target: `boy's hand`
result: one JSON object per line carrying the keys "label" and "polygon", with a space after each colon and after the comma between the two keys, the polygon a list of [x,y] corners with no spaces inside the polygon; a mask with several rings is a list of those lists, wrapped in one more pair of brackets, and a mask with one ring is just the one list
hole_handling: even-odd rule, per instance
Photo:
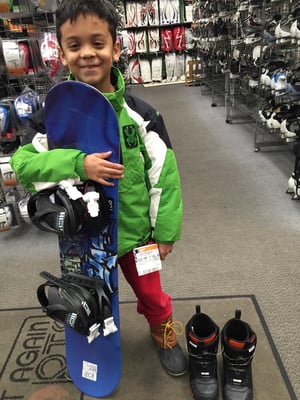
{"label": "boy's hand", "polygon": [[95,153],[85,156],[83,165],[84,167],[85,173],[89,179],[93,180],[105,186],[114,186],[114,184],[108,180],[113,179],[122,179],[124,175],[124,166],[121,164],[111,162],[107,160],[111,155],[112,153],[110,150],[109,152],[99,153]]}
{"label": "boy's hand", "polygon": [[158,243],[158,247],[161,260],[165,260],[168,254],[172,252],[174,245],[175,244],[164,244]]}

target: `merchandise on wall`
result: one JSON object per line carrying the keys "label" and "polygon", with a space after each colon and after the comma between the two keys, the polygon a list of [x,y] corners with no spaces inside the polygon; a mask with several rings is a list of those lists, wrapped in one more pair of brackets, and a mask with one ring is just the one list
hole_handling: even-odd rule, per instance
{"label": "merchandise on wall", "polygon": [[[1,66],[0,89],[0,178],[1,185],[0,196],[0,231],[5,231],[30,221],[27,215],[27,194],[18,183],[9,163],[11,155],[21,143],[25,132],[24,127],[27,119],[41,107],[43,96],[54,81],[59,72],[58,57],[53,55],[57,50],[57,43],[52,44],[46,39],[47,35],[54,36],[54,25],[53,12],[56,8],[56,1],[47,1],[12,0],[0,2],[0,56]],[[53,49],[50,57],[50,50],[46,51],[46,42]]]}
{"label": "merchandise on wall", "polygon": [[[190,44],[191,42],[192,3],[181,0],[163,0],[129,1],[124,0],[125,12],[125,25],[122,34],[122,40],[123,46],[129,57],[129,72],[128,74],[130,83],[168,83],[183,82],[185,78],[185,68],[182,68],[182,62],[186,60],[193,48]],[[158,73],[157,66],[161,66]]]}

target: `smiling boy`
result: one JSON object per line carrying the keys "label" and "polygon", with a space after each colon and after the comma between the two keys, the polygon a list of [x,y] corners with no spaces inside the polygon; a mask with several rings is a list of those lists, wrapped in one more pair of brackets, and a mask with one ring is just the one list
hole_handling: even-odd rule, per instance
{"label": "smiling boy", "polygon": [[[176,376],[184,374],[187,370],[187,359],[177,340],[176,325],[172,318],[172,298],[162,290],[159,271],[142,276],[138,276],[133,253],[133,249],[153,241],[157,243],[161,259],[164,260],[173,249],[175,241],[180,240],[182,216],[182,202],[180,180],[174,153],[161,115],[147,103],[125,92],[125,85],[121,72],[112,65],[120,58],[120,44],[116,37],[119,18],[114,6],[107,0],[63,0],[56,13],[57,38],[60,48],[60,59],[70,72],[70,78],[92,85],[103,93],[111,103],[117,115],[120,129],[121,155],[120,163],[109,162],[110,152],[98,153],[87,155],[76,149],[58,149],[48,150],[43,108],[28,121],[27,134],[23,144],[12,157],[11,164],[21,184],[32,192],[49,182],[57,182],[71,177],[82,182],[90,179],[111,187],[111,179],[119,179],[118,251],[119,264],[126,279],[131,286],[137,298],[137,311],[144,315],[150,326],[150,333],[162,365],[169,374]],[[46,150],[39,153],[41,146]]]}

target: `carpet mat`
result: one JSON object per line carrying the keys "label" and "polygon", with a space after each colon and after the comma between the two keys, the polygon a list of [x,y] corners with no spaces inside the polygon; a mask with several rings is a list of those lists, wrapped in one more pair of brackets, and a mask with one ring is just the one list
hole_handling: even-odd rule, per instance
{"label": "carpet mat", "polygon": [[[67,380],[64,353],[64,331],[62,326],[45,316],[39,308],[0,310],[1,333],[0,338],[1,379],[0,400],[88,400],[93,399],[79,392],[72,383]],[[233,318],[236,309],[241,309],[243,321],[248,322],[257,335],[258,342],[253,362],[254,400],[297,400],[294,392],[276,349],[260,309],[254,296],[236,296],[232,297],[221,297],[178,299],[173,299],[174,319],[179,320],[185,325],[195,312],[195,305],[200,303],[202,312],[207,314],[222,328],[229,319]],[[150,338],[148,328],[143,317],[136,313],[136,305],[132,302],[120,304],[122,340],[123,374],[119,388],[108,398],[127,400],[149,400],[158,399],[171,400],[191,399],[188,376],[176,378],[168,376],[161,367]],[[222,362],[221,350],[219,346],[218,362],[220,386],[221,390]],[[182,347],[186,347],[184,335],[179,337]],[[222,399],[222,389],[218,399]]]}

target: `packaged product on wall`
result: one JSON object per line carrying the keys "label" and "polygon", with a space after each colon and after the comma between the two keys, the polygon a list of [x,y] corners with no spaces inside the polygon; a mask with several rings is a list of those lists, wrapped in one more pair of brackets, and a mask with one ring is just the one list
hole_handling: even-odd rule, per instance
{"label": "packaged product on wall", "polygon": [[161,50],[165,52],[170,52],[173,48],[173,33],[172,29],[171,29],[164,28],[160,30],[161,42]]}
{"label": "packaged product on wall", "polygon": [[152,82],[151,69],[150,62],[148,59],[144,58],[140,58],[139,61],[141,74],[141,78],[143,83],[148,83]]}
{"label": "packaged product on wall", "polygon": [[181,54],[176,54],[176,63],[175,74],[177,78],[183,81],[185,80],[185,54],[183,53],[179,53]]}
{"label": "packaged product on wall", "polygon": [[153,58],[151,63],[152,77],[152,81],[155,82],[161,82],[162,80],[162,57],[156,57],[154,58]]}
{"label": "packaged product on wall", "polygon": [[139,61],[137,57],[134,57],[130,59],[129,66],[129,71],[131,83],[142,83],[140,69]]}
{"label": "packaged product on wall", "polygon": [[140,27],[147,26],[148,24],[148,18],[147,7],[147,3],[146,1],[142,1],[137,3],[137,26]]}
{"label": "packaged product on wall", "polygon": [[0,168],[3,185],[7,187],[16,186],[18,183],[16,176],[10,165],[10,157],[6,156],[0,156]]}
{"label": "packaged product on wall", "polygon": [[51,80],[58,80],[60,76],[59,74],[63,68],[59,57],[58,44],[56,34],[53,32],[44,32],[41,38],[40,48],[42,60],[48,75]]}
{"label": "packaged product on wall", "polygon": [[2,206],[0,208],[0,232],[8,231],[13,224],[13,208],[12,204],[8,204],[10,205]]}
{"label": "packaged product on wall", "polygon": [[147,51],[147,34],[146,30],[139,30],[135,32],[135,45],[136,53],[146,53]]}
{"label": "packaged product on wall", "polygon": [[0,103],[0,138],[4,137],[7,131],[9,122],[9,108],[5,105],[1,105]]}
{"label": "packaged product on wall", "polygon": [[28,87],[25,87],[25,88],[20,95],[15,98],[14,103],[15,110],[19,120],[20,121],[23,126],[31,115],[32,115],[40,108],[39,95],[36,91],[33,90]]}
{"label": "packaged product on wall", "polygon": [[159,7],[158,0],[148,0],[147,2],[147,6],[148,20],[149,26],[152,26],[159,25],[160,21],[159,14]]}
{"label": "packaged product on wall", "polygon": [[[24,46],[25,44],[25,55],[26,53],[26,47],[28,47],[29,53],[28,61],[28,65],[26,64],[25,72],[28,74],[32,74],[32,75],[41,71],[42,71],[43,67],[40,52],[39,45],[38,41],[34,38],[30,38],[30,39],[24,41],[22,40],[19,41],[19,45]],[[21,55],[22,53],[22,49],[24,48],[20,47]]]}
{"label": "packaged product on wall", "polygon": [[184,16],[185,22],[193,22],[193,5],[186,4],[184,10]]}
{"label": "packaged product on wall", "polygon": [[29,72],[33,73],[33,70],[30,68],[29,70],[29,43],[26,41],[19,41],[18,43],[21,65],[25,73],[29,73]]}
{"label": "packaged product on wall", "polygon": [[174,48],[179,51],[185,50],[186,47],[185,42],[185,29],[184,25],[180,25],[173,28],[173,32]]}
{"label": "packaged product on wall", "polygon": [[175,81],[177,80],[176,71],[176,54],[172,52],[170,52],[165,55],[166,77],[168,82]]}
{"label": "packaged product on wall", "polygon": [[126,1],[126,26],[129,27],[136,27],[137,25],[137,3],[132,1],[128,1],[127,3]]}
{"label": "packaged product on wall", "polygon": [[181,22],[180,17],[180,0],[171,0],[171,1],[173,5],[173,15],[171,21],[171,23],[179,23]]}
{"label": "packaged product on wall", "polygon": [[2,41],[2,48],[4,61],[8,74],[14,76],[32,75],[42,70],[41,59],[38,47],[37,41],[33,38],[27,39],[11,40],[7,39]]}
{"label": "packaged product on wall", "polygon": [[148,36],[148,42],[149,52],[158,52],[160,49],[160,40],[159,29],[157,28],[152,28],[154,29],[149,29],[147,30]]}
{"label": "packaged product on wall", "polygon": [[173,24],[178,23],[180,22],[179,1],[180,0],[160,0],[160,22],[162,25],[167,24]]}
{"label": "packaged product on wall", "polygon": [[40,42],[36,39],[32,38],[29,43],[30,43],[29,49],[30,47],[30,53],[34,69],[35,72],[39,72],[43,70],[44,70],[44,66],[41,55],[40,46]]}
{"label": "packaged product on wall", "polygon": [[164,25],[169,23],[167,17],[166,9],[167,9],[168,0],[160,0],[159,4],[160,22],[161,25]]}
{"label": "packaged product on wall", "polygon": [[133,31],[131,31],[123,30],[122,33],[121,40],[122,46],[122,50],[126,52],[127,55],[131,56],[135,54],[136,53],[135,42],[135,35]]}
{"label": "packaged product on wall", "polygon": [[136,54],[136,48],[135,35],[133,31],[129,31],[128,34],[129,43],[129,47],[128,49],[130,54],[132,55]]}
{"label": "packaged product on wall", "polygon": [[4,142],[11,142],[15,141],[17,132],[20,128],[20,123],[17,117],[12,98],[5,98],[0,100],[0,145]]}
{"label": "packaged product on wall", "polygon": [[29,52],[28,47],[26,48],[21,42],[19,46],[19,41],[15,40],[2,40],[2,46],[3,54],[6,67],[8,74],[18,76],[24,75],[26,72],[25,70],[28,64]]}

